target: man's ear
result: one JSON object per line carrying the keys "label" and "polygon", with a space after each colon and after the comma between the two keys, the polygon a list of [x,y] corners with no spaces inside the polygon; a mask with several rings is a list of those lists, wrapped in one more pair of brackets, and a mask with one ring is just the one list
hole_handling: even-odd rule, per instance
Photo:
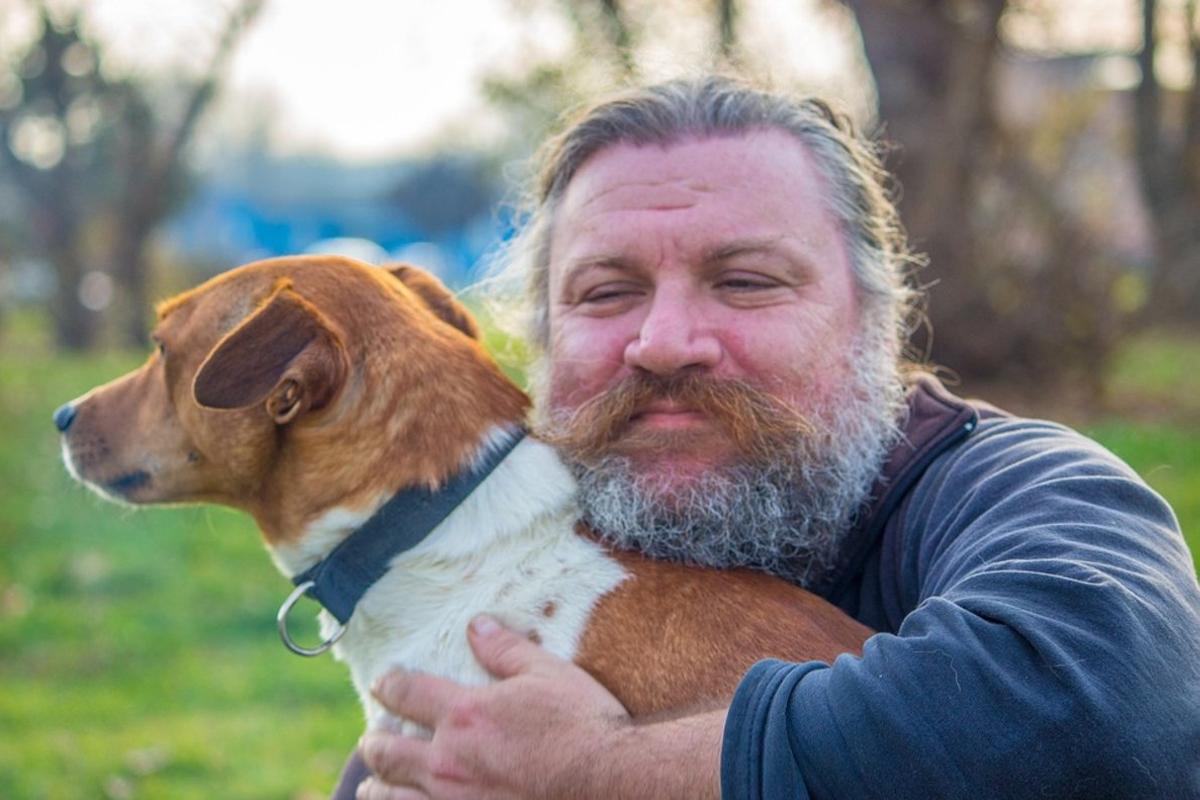
{"label": "man's ear", "polygon": [[341,342],[317,309],[284,283],[260,308],[220,340],[199,368],[193,383],[195,401],[202,406],[217,409],[245,408],[263,402],[277,424],[286,424],[304,411],[321,409],[332,399],[345,379],[346,359]]}
{"label": "man's ear", "polygon": [[390,272],[423,300],[428,307],[439,317],[471,338],[479,340],[480,330],[473,316],[453,295],[444,285],[428,272],[419,268],[403,264],[387,266]]}

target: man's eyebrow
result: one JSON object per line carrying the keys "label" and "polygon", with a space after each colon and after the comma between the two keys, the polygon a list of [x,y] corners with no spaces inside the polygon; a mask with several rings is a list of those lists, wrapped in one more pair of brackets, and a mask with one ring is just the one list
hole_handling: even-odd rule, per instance
{"label": "man's eyebrow", "polygon": [[786,255],[792,255],[792,249],[783,245],[784,237],[780,236],[740,239],[721,243],[704,252],[702,259],[704,263],[710,263],[722,261],[740,255],[751,253],[782,253]]}
{"label": "man's eyebrow", "polygon": [[632,272],[636,270],[634,263],[626,257],[618,254],[601,253],[597,254],[584,256],[568,261],[562,273],[562,287],[568,287],[581,274],[590,269],[606,269],[624,272]]}
{"label": "man's eyebrow", "polygon": [[702,263],[709,269],[720,266],[724,261],[743,255],[765,255],[779,258],[790,267],[797,279],[805,281],[811,280],[817,272],[813,257],[805,246],[803,241],[785,235],[757,238],[744,238],[721,243],[704,252]]}
{"label": "man's eyebrow", "polygon": [[628,258],[619,254],[612,254],[603,253],[579,257],[568,262],[565,272],[569,275],[586,268],[597,267],[624,270],[633,269],[633,264]]}

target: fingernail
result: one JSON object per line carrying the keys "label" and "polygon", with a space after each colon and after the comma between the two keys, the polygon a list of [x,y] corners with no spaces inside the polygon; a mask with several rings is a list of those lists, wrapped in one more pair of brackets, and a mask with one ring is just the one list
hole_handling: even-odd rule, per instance
{"label": "fingernail", "polygon": [[398,675],[403,674],[403,670],[394,667],[392,670],[375,679],[371,686],[370,690],[373,695],[377,696],[385,690],[387,684]]}
{"label": "fingernail", "polygon": [[500,631],[501,627],[496,619],[488,615],[478,615],[472,620],[471,625],[474,632],[478,635],[486,637],[490,637]]}

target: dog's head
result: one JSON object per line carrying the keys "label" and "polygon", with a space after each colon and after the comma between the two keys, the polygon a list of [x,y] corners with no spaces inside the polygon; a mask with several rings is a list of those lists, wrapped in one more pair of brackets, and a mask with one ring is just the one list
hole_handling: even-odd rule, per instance
{"label": "dog's head", "polygon": [[437,483],[456,467],[449,461],[463,457],[475,432],[463,421],[473,413],[481,426],[521,419],[525,406],[523,395],[508,388],[498,409],[477,401],[476,408],[447,415],[445,394],[454,394],[457,377],[496,371],[477,343],[478,330],[469,313],[431,275],[403,265],[387,271],[332,256],[265,260],[233,270],[160,305],[153,334],[156,350],[142,367],[63,406],[54,416],[62,435],[64,459],[73,475],[108,498],[137,504],[196,501],[223,503],[254,512],[266,529],[286,528],[326,506],[345,501],[347,492],[378,493],[386,482]]}

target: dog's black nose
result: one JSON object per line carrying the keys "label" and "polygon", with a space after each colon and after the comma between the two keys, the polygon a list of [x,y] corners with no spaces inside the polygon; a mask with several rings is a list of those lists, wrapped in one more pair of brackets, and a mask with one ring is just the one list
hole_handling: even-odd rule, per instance
{"label": "dog's black nose", "polygon": [[60,432],[66,432],[72,423],[77,413],[75,406],[71,403],[67,403],[58,408],[54,413],[53,418],[55,425]]}

